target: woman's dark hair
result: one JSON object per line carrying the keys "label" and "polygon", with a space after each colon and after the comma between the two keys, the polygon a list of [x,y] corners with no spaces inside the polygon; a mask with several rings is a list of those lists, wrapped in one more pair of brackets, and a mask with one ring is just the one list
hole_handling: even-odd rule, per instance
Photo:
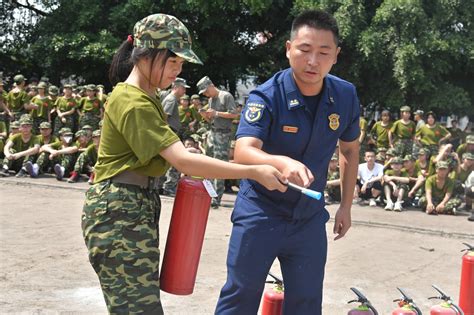
{"label": "woman's dark hair", "polygon": [[426,118],[427,120],[429,116],[432,116],[435,121],[435,123],[437,118],[435,113],[431,111],[430,110],[427,114],[426,112]]}
{"label": "woman's dark hair", "polygon": [[148,57],[153,61],[150,68],[150,76],[157,57],[161,58],[162,62],[161,67],[165,65],[168,58],[177,56],[174,53],[167,49],[143,48],[134,47],[132,42],[125,40],[120,46],[114,56],[109,71],[109,80],[112,85],[116,85],[117,83],[125,81],[135,64],[137,64],[140,59]]}

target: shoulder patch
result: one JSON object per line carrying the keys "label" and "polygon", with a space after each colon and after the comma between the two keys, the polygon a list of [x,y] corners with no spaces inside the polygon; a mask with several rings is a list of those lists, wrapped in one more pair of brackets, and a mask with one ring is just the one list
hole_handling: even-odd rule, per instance
{"label": "shoulder patch", "polygon": [[265,105],[258,103],[253,103],[253,102],[247,104],[244,117],[247,122],[252,123],[260,120],[263,116],[263,111],[265,107]]}

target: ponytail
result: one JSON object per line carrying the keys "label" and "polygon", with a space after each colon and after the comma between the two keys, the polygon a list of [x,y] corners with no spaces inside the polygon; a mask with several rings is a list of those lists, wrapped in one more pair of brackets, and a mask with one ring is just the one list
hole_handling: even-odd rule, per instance
{"label": "ponytail", "polygon": [[132,42],[126,39],[120,46],[114,56],[109,70],[109,80],[112,86],[116,85],[119,82],[123,82],[127,78],[131,71],[133,67],[133,63],[131,61],[131,55],[134,47]]}

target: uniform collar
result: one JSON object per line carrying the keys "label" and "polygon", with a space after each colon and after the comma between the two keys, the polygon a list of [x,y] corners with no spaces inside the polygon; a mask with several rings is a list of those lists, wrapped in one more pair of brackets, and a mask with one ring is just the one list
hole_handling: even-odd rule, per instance
{"label": "uniform collar", "polygon": [[[285,71],[283,78],[284,89],[286,92],[286,97],[288,110],[292,110],[300,108],[305,106],[304,98],[297,86],[293,76],[293,72],[291,68],[290,68]],[[332,95],[332,91],[330,87],[330,80],[328,80],[329,73],[324,79],[324,84],[322,89],[321,94],[320,104],[327,103],[334,105],[334,98]]]}

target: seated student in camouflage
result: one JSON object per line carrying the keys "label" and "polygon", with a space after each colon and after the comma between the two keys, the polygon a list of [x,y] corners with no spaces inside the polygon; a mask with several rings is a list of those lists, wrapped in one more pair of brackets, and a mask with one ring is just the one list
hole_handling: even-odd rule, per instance
{"label": "seated student in camouflage", "polygon": [[416,141],[420,146],[424,148],[429,152],[432,157],[438,154],[439,146],[447,141],[451,136],[450,132],[447,129],[436,122],[436,115],[431,111],[426,114],[426,123],[420,129],[416,131]]}
{"label": "seated student in camouflage", "polygon": [[8,138],[9,139],[14,135],[21,133],[20,129],[20,125],[18,120],[10,123],[10,129],[9,133]]}
{"label": "seated student in camouflage", "polygon": [[73,133],[69,128],[64,128],[59,131],[60,141],[42,146],[43,151],[39,156],[36,162],[37,167],[33,164],[34,173],[30,174],[32,177],[36,177],[43,172],[48,169],[49,166],[54,165],[53,169],[56,175],[56,179],[60,180],[71,171],[74,164],[74,159],[77,148],[72,145]]}
{"label": "seated student in camouflage", "polygon": [[89,175],[88,183],[91,184],[93,183],[94,175],[94,170],[93,168],[97,160],[97,154],[99,147],[101,130],[95,130],[92,135],[92,144],[87,147],[85,151],[80,154],[75,163],[74,168],[68,181],[70,183],[74,183],[78,181],[81,174],[85,173]]}
{"label": "seated student in camouflage", "polygon": [[386,151],[384,165],[384,170],[388,170],[391,169],[391,162],[393,158],[397,157],[396,150],[392,148],[391,148]]}
{"label": "seated student in camouflage", "polygon": [[4,157],[3,150],[5,143],[8,137],[8,133],[6,124],[4,121],[0,121],[0,158],[3,158]]}
{"label": "seated student in camouflage", "polygon": [[452,147],[453,148],[451,144],[443,144],[440,148],[439,152],[436,156],[432,156],[430,159],[428,172],[430,176],[436,173],[435,172],[436,164],[440,161],[446,161],[451,171],[457,167],[460,163],[459,158],[456,153],[452,151]]}
{"label": "seated student in camouflage", "polygon": [[63,96],[58,97],[54,105],[57,115],[54,122],[56,136],[61,128],[68,128],[74,131],[76,126],[74,120],[77,104],[76,100],[72,94],[72,86],[66,83],[63,87]]}
{"label": "seated student in camouflage", "polygon": [[38,153],[40,145],[36,137],[32,133],[32,119],[26,114],[21,117],[19,122],[20,126],[20,133],[14,135],[9,138],[4,148],[4,153],[5,157],[3,161],[3,166],[0,175],[5,177],[9,176],[9,170],[13,170],[18,173],[15,176],[20,177],[27,176],[27,172],[25,167],[25,163],[36,154]]}
{"label": "seated student in camouflage", "polygon": [[93,130],[98,129],[98,122],[102,119],[103,115],[103,104],[96,96],[97,90],[95,84],[90,84],[86,86],[86,96],[81,99],[79,106],[79,114],[80,116],[79,125],[81,129],[85,125],[91,125]]}
{"label": "seated student in camouflage", "polygon": [[425,190],[426,194],[420,198],[420,207],[428,214],[456,214],[456,209],[461,204],[461,200],[453,195],[454,187],[454,181],[448,177],[449,169],[449,164],[445,161],[439,161],[436,165],[436,174],[428,177],[425,183]]}
{"label": "seated student in camouflage", "polygon": [[78,131],[75,134],[76,142],[75,140],[74,145],[77,149],[77,155],[86,151],[89,146],[93,144],[92,138],[92,134],[91,132],[91,137],[89,137],[87,131],[82,129]]}
{"label": "seated student in camouflage", "polygon": [[[384,192],[386,200],[386,205],[384,209],[388,211],[393,210],[399,212],[403,210],[402,206],[405,196],[405,195],[408,190],[408,184],[410,180],[406,171],[407,170],[402,169],[403,159],[399,157],[396,157],[391,160],[391,169],[386,171],[383,177],[383,182]],[[397,198],[394,204],[392,197]]]}
{"label": "seated student in camouflage", "polygon": [[[92,138],[92,134],[94,130],[93,131],[92,126],[88,125],[84,125],[80,130],[81,130],[85,131],[88,139],[90,140]],[[100,123],[99,121],[99,127],[101,127],[101,125],[102,119]],[[90,144],[92,144],[91,142]]]}
{"label": "seated student in camouflage", "polygon": [[328,169],[327,180],[325,195],[326,195],[325,200],[329,203],[341,202],[340,176],[338,165],[338,156],[334,153],[329,163]]}
{"label": "seated student in camouflage", "polygon": [[401,112],[401,119],[397,120],[393,125],[389,131],[388,135],[390,147],[395,149],[396,155],[400,156],[404,156],[412,153],[413,144],[414,136],[415,138],[416,127],[414,122],[410,120],[411,110],[409,106],[402,106],[400,110]]}
{"label": "seated student in camouflage", "polygon": [[223,162],[204,155],[189,153],[166,122],[166,115],[155,93],[157,88],[164,89],[168,88],[181,71],[184,60],[195,63],[201,63],[191,48],[191,38],[185,26],[175,17],[163,14],[153,14],[136,23],[133,35],[122,43],[112,61],[110,72],[110,82],[116,85],[108,100],[95,171],[94,185],[87,191],[82,218],[83,235],[89,252],[89,260],[98,276],[109,313],[114,314],[164,314],[160,299],[159,264],[160,257],[159,244],[159,220],[161,205],[155,180],[166,172],[171,162],[181,173],[210,178],[239,178],[249,176],[271,190],[278,189],[285,191],[286,187],[280,183],[286,181],[276,169],[267,165],[249,166]]}
{"label": "seated student in camouflage", "polygon": [[469,152],[473,154],[474,154],[474,135],[472,134],[466,136],[466,142],[462,144],[457,148],[456,153],[459,155],[457,156],[462,156],[464,153]]}
{"label": "seated student in camouflage", "polygon": [[44,146],[50,144],[60,141],[56,136],[52,135],[52,130],[50,122],[42,122],[39,127],[40,134],[36,136],[40,146],[40,148],[37,155],[30,159],[25,163],[25,167],[29,175],[34,178],[38,176],[39,172],[39,167],[36,162],[38,157],[44,152]]}
{"label": "seated student in camouflage", "polygon": [[30,101],[30,105],[27,105],[27,109],[31,110],[30,114],[33,120],[33,132],[35,135],[39,133],[39,127],[42,122],[51,122],[51,111],[53,108],[53,103],[46,93],[47,85],[45,82],[40,82],[37,87],[38,95],[34,96]]}
{"label": "seated student in camouflage", "polygon": [[459,196],[464,194],[464,184],[468,177],[471,172],[474,171],[474,154],[468,152],[463,154],[461,163],[450,172],[449,176],[455,183],[454,193]]}

